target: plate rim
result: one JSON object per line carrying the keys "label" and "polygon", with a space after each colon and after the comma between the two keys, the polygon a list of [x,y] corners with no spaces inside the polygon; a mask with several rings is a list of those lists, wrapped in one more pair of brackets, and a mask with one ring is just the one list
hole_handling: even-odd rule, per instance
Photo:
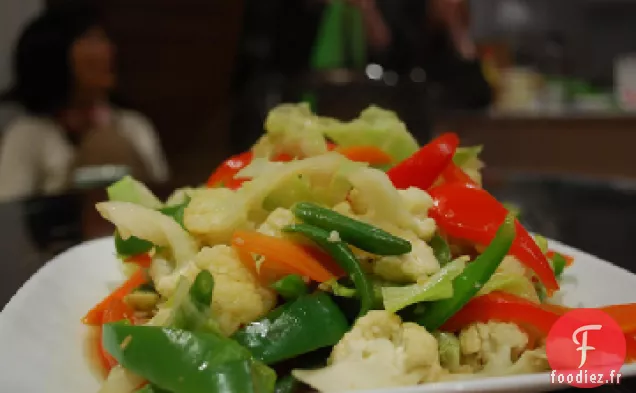
{"label": "plate rim", "polygon": [[[460,381],[452,381],[429,383],[420,385],[386,389],[362,390],[354,391],[358,393],[424,393],[440,391],[453,392],[476,391],[500,391],[514,386],[517,390],[537,388],[548,386],[551,390],[566,389],[570,385],[549,384],[550,371],[546,372],[508,376],[482,377]],[[44,264],[27,280],[22,285],[0,311],[0,329],[8,320],[7,314],[21,311],[13,309],[21,303],[22,298],[28,296],[28,288],[47,278],[64,260],[73,261],[73,255],[83,249],[104,246],[114,249],[112,236],[105,236],[80,243],[57,255]],[[592,263],[601,265],[605,268],[615,269],[617,274],[627,274],[636,280],[636,274],[622,267],[556,240],[548,239],[549,244],[551,249],[559,249],[565,253],[572,254],[576,257],[585,257]],[[627,377],[636,376],[636,363],[623,365],[621,372]],[[113,256],[112,261],[118,261]],[[79,345],[82,340],[77,340]]]}

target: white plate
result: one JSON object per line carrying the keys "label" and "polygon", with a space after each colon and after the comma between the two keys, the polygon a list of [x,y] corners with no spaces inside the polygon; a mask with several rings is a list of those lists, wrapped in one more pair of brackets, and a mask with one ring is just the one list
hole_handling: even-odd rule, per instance
{"label": "white plate", "polygon": [[[98,391],[99,382],[86,360],[84,341],[89,330],[79,322],[86,311],[104,297],[122,278],[115,256],[112,238],[106,238],[83,244],[64,253],[47,264],[22,287],[0,314],[0,385],[3,392],[46,393],[89,393]],[[587,306],[592,307],[618,303],[636,302],[636,275],[582,252],[552,241],[550,247],[576,257],[576,263],[567,272],[562,286],[563,294],[562,301],[569,306]],[[445,392],[486,392],[555,390],[559,387],[550,384],[549,373],[510,377],[492,378],[461,382],[425,385],[390,391],[405,393]],[[623,376],[636,376],[636,365],[628,365],[623,368]],[[374,393],[389,392],[385,390]]]}

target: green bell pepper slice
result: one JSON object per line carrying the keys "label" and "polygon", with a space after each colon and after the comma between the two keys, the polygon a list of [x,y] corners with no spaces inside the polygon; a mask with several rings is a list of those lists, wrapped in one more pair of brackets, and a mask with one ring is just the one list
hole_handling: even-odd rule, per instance
{"label": "green bell pepper slice", "polygon": [[341,241],[334,241],[331,237],[330,233],[323,229],[305,224],[295,224],[283,228],[283,232],[302,234],[311,240],[332,257],[348,274],[354,285],[361,304],[359,316],[363,316],[372,308],[375,297],[372,281],[367,276],[359,262],[345,243]]}
{"label": "green bell pepper slice", "polygon": [[164,207],[158,210],[163,214],[172,218],[185,230],[187,231],[184,224],[184,213],[185,209],[189,204],[191,200],[190,196],[186,195],[185,200],[181,203],[176,205]]}
{"label": "green bell pepper slice", "polygon": [[275,388],[274,393],[294,393],[300,390],[300,385],[299,381],[295,379],[292,375],[287,375],[277,381]]}
{"label": "green bell pepper slice", "polygon": [[196,333],[183,330],[150,326],[136,326],[120,323],[103,325],[102,345],[123,367],[143,377],[158,388],[176,393],[237,393],[273,393],[276,376],[275,372],[260,362],[255,360],[247,349],[230,339],[211,333]]}
{"label": "green bell pepper slice", "polygon": [[232,337],[237,342],[251,351],[255,358],[267,364],[272,364],[323,348],[335,345],[349,329],[345,316],[328,295],[322,292],[317,292],[310,295],[305,295],[276,309],[261,320],[253,322],[236,332]]}
{"label": "green bell pepper slice", "polygon": [[124,258],[137,255],[146,253],[150,251],[154,246],[151,242],[132,236],[127,239],[122,238],[116,230],[114,235],[115,243],[115,248],[117,253],[120,258]]}
{"label": "green bell pepper slice", "polygon": [[299,297],[308,293],[308,289],[307,285],[300,275],[295,274],[291,274],[284,277],[270,285],[283,299],[288,300],[293,300]]}
{"label": "green bell pepper slice", "polygon": [[466,304],[481,288],[495,272],[510,249],[515,237],[515,220],[514,215],[508,214],[493,240],[484,252],[465,268],[460,275],[453,280],[453,294],[451,298],[429,303],[423,316],[418,318],[416,322],[425,327],[430,331],[435,331]]}
{"label": "green bell pepper slice", "polygon": [[310,203],[302,202],[295,205],[292,210],[295,216],[310,225],[320,228],[329,232],[334,231],[338,232],[340,238],[345,242],[357,247],[362,250],[378,255],[400,255],[411,252],[412,246],[410,242],[406,240],[395,236],[381,229],[358,220],[353,219],[326,208]]}
{"label": "green bell pepper slice", "polygon": [[172,393],[165,390],[159,388],[150,384],[146,384],[145,386],[135,392],[136,393]]}
{"label": "green bell pepper slice", "polygon": [[555,275],[558,279],[561,278],[562,275],[567,264],[567,262],[565,258],[561,254],[557,253],[555,253],[552,257],[550,261]]}

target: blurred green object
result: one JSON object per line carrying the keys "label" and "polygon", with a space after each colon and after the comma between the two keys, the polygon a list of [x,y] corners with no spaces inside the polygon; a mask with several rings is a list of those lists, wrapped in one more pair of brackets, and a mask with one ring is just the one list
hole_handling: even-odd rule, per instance
{"label": "blurred green object", "polygon": [[[365,32],[361,12],[355,7],[347,4],[341,0],[333,0],[325,7],[312,52],[309,66],[311,70],[323,70],[350,68],[361,69],[365,66],[367,60]],[[305,92],[301,101],[309,103],[313,112],[317,112],[318,98],[316,92]]]}
{"label": "blurred green object", "polygon": [[362,16],[359,10],[341,0],[334,0],[327,5],[324,12],[312,53],[310,68],[314,70],[320,70],[352,67],[357,68],[362,68],[366,62],[366,42]]}

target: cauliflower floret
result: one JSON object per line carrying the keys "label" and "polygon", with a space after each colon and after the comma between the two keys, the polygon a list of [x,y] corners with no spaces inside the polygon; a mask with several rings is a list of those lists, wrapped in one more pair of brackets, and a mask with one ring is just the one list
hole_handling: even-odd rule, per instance
{"label": "cauliflower floret", "polygon": [[184,212],[184,224],[189,232],[200,237],[206,244],[211,245],[228,242],[231,238],[232,234],[235,229],[244,227],[248,225],[247,210],[245,204],[241,198],[233,191],[225,188],[214,188],[199,191],[193,194],[190,202]]}
{"label": "cauliflower floret", "polygon": [[418,188],[411,187],[405,190],[398,190],[398,194],[399,193],[407,208],[410,213],[416,215],[426,217],[430,208],[433,207],[433,201],[428,193]]}
{"label": "cauliflower floret", "polygon": [[293,214],[290,210],[283,208],[278,208],[273,211],[259,227],[257,231],[264,234],[271,236],[280,237],[282,236],[282,228],[295,223],[295,218]]}
{"label": "cauliflower floret", "polygon": [[192,283],[201,269],[192,261],[182,264],[180,268],[174,270],[169,262],[163,259],[155,258],[153,261],[149,271],[158,293],[167,298],[173,295],[181,276],[185,277]]}
{"label": "cauliflower floret", "polygon": [[435,222],[433,218],[425,218],[421,219],[416,217],[414,220],[414,229],[413,229],[419,238],[426,241],[430,241],[435,234],[437,228]]}
{"label": "cauliflower floret", "polygon": [[294,370],[294,376],[322,392],[333,392],[360,389],[406,386],[439,380],[445,373],[439,363],[438,345],[436,339],[422,327],[413,323],[402,323],[400,317],[385,311],[371,311],[364,317],[358,320],[351,331],[345,335],[334,348],[330,360],[330,365],[320,370]]}
{"label": "cauliflower floret", "polygon": [[428,211],[433,205],[433,201],[429,194],[422,190],[414,187],[411,187],[405,190],[398,190],[401,197],[404,202],[407,209],[414,217],[414,225],[413,230],[419,238],[430,242],[436,231],[436,224],[434,220],[428,217]]}
{"label": "cauliflower floret", "polygon": [[251,322],[267,313],[274,307],[276,298],[272,291],[260,285],[252,274],[241,262],[233,249],[225,245],[218,245],[211,248],[203,248],[195,258],[196,266],[200,269],[208,269],[212,274],[215,282],[213,294],[212,309],[216,317],[222,332],[227,335],[231,335],[241,324]]}
{"label": "cauliflower floret", "polygon": [[528,342],[528,336],[515,325],[507,323],[489,322],[488,324],[478,323],[471,325],[460,332],[459,337],[463,364],[469,365],[473,371],[489,375],[506,375],[544,371],[548,368],[544,349],[523,352]]}
{"label": "cauliflower floret", "polygon": [[412,246],[412,250],[410,253],[398,256],[385,256],[378,259],[373,266],[373,270],[375,274],[389,281],[403,283],[411,283],[425,280],[431,275],[439,271],[440,267],[439,262],[436,258],[432,249],[426,242],[420,239],[411,232],[406,231],[398,235],[411,242]]}

